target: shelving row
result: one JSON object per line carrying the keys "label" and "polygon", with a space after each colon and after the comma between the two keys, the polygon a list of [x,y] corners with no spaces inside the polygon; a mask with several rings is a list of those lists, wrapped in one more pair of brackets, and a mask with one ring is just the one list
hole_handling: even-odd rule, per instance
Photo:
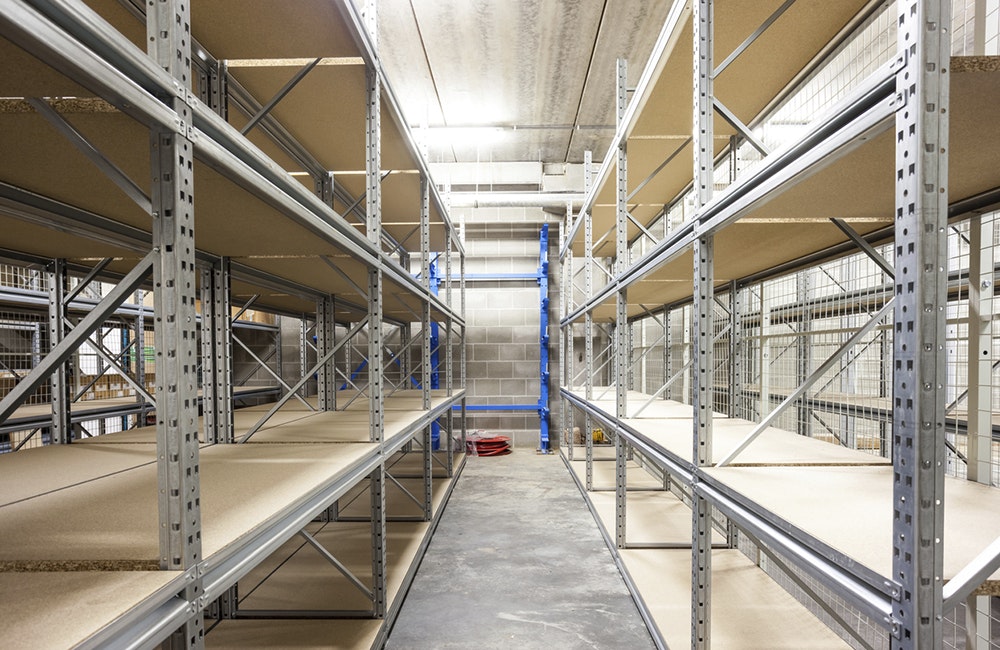
{"label": "shelving row", "polygon": [[[45,270],[44,329],[30,367],[0,399],[0,426],[22,426],[39,388],[51,395],[34,421],[50,444],[1,455],[4,602],[45,602],[4,624],[4,645],[105,647],[221,645],[256,625],[250,618],[291,618],[344,619],[334,629],[381,645],[461,465],[454,452],[464,449],[464,295],[462,243],[402,117],[378,58],[375,3],[306,1],[291,8],[274,3],[101,0],[15,1],[0,7],[3,98],[0,102],[0,212],[6,261]],[[127,400],[154,415],[156,424],[81,439],[73,426],[72,369],[66,364],[124,311],[135,311],[125,349],[144,348],[125,363],[106,350],[131,390]],[[331,571],[330,585],[345,579],[362,599],[289,602],[283,611],[264,612],[245,598],[256,573],[295,539],[305,540]],[[275,315],[275,355],[288,344],[285,323],[296,323],[297,375],[233,335],[248,308]],[[255,388],[255,406],[233,408],[243,395],[232,362],[240,354],[267,377],[267,392]],[[429,288],[432,251],[443,259],[445,292],[441,298]],[[79,287],[100,281],[106,289],[79,311]],[[432,355],[441,352],[442,389],[431,390]],[[443,327],[442,341],[432,350],[431,323]],[[431,430],[440,426],[441,449],[432,451]],[[23,312],[31,300],[5,294]],[[398,515],[397,502],[410,503],[412,512]]]}
{"label": "shelving row", "polygon": [[[1000,558],[991,514],[996,499],[993,431],[995,238],[991,210],[998,202],[1000,179],[986,159],[995,148],[1000,62],[997,56],[952,56],[950,1],[829,2],[674,2],[652,58],[631,92],[625,62],[619,62],[617,136],[589,186],[581,213],[567,220],[562,249],[563,432],[582,424],[583,440],[565,440],[565,454],[606,533],[659,645],[733,643],[737,603],[720,594],[730,589],[729,549],[740,549],[796,595],[803,604],[755,613],[742,642],[808,644],[811,633],[790,642],[777,627],[809,629],[812,610],[852,647],[941,647],[961,605],[969,644],[990,644],[990,602]],[[633,515],[654,500],[666,515],[681,500],[688,521],[639,544],[631,541]],[[670,593],[686,592],[691,635],[677,636],[677,602],[664,606],[634,579],[651,573],[678,582]],[[592,432],[599,425],[614,440],[614,456],[596,461]],[[631,489],[635,461],[655,476],[655,486]],[[599,473],[613,477],[612,485],[595,486]],[[602,494],[614,490],[613,512]]]}

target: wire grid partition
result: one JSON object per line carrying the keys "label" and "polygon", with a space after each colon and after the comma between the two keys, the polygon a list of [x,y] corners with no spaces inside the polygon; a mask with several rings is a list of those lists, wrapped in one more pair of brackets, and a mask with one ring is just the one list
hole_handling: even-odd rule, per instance
{"label": "wire grid partition", "polygon": [[0,286],[10,288],[33,291],[45,291],[45,280],[43,272],[36,268],[30,268],[18,265],[8,264],[0,264]]}
{"label": "wire grid partition", "polygon": [[[1000,0],[953,0],[952,37],[952,55],[974,55],[978,54],[993,55],[1000,53]],[[983,12],[981,24],[977,25],[977,19],[976,10],[978,4]],[[981,51],[977,52],[976,43],[980,38],[984,46]],[[977,39],[977,26],[983,31]]]}
{"label": "wire grid partition", "polygon": [[[954,448],[949,450],[947,470],[950,476],[967,477],[967,465],[964,458],[968,451],[967,424],[970,415],[969,366],[970,358],[980,356],[971,350],[977,347],[977,341],[970,334],[970,327],[976,317],[970,311],[970,281],[981,283],[980,292],[991,304],[995,286],[988,286],[991,280],[970,277],[970,265],[974,243],[985,237],[992,237],[991,241],[982,241],[975,254],[980,255],[980,248],[987,251],[983,261],[992,260],[1000,241],[998,213],[990,213],[979,218],[979,224],[974,220],[967,220],[952,225],[949,235],[949,301],[947,317],[947,354],[948,392],[946,398],[948,409],[946,424],[947,436]],[[990,346],[983,350],[982,362],[991,365],[989,372],[990,386],[980,388],[981,399],[988,397],[988,402],[979,407],[994,413],[1000,412],[1000,342],[994,331]],[[991,447],[990,470],[992,486],[1000,485],[1000,448],[994,431]],[[996,318],[995,307],[987,303],[986,309],[992,308],[991,312],[984,313],[982,317],[991,323]],[[996,264],[993,260],[994,269],[991,274],[986,268],[981,269],[980,276],[986,273],[996,285]],[[977,227],[981,229],[978,240],[972,230]]]}
{"label": "wire grid partition", "polygon": [[716,294],[713,319],[714,390],[714,400],[713,407],[715,411],[727,414],[731,412],[732,405],[735,399],[731,391],[732,357],[730,347],[733,342],[729,308],[725,305],[729,302],[729,292]]}
{"label": "wire grid partition", "polygon": [[677,401],[688,404],[692,404],[692,371],[691,356],[693,350],[691,336],[691,305],[685,305],[668,310],[667,317],[669,336],[667,344],[665,380],[671,382],[670,386],[663,392],[663,398]]}
{"label": "wire grid partition", "polygon": [[[45,318],[39,314],[17,311],[1,311],[0,316],[0,391],[5,394],[38,363],[45,344],[47,324]],[[29,403],[44,403],[49,401],[48,386],[44,387],[31,396]]]}
{"label": "wire grid partition", "polygon": [[864,255],[859,254],[741,288],[743,309],[741,321],[744,368],[740,368],[743,390],[732,413],[738,417],[758,422],[786,399],[795,390],[811,379],[806,393],[775,420],[776,427],[878,455],[886,455],[891,408],[889,402],[891,387],[891,344],[888,317],[844,351],[826,371],[814,377],[826,360],[834,355],[890,298],[892,288],[881,269]]}

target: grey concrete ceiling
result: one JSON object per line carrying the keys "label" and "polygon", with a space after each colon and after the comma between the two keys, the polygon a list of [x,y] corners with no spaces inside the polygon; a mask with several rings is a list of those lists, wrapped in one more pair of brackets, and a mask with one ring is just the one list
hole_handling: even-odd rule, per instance
{"label": "grey concrete ceiling", "polygon": [[441,144],[439,136],[430,139],[429,157],[432,162],[535,161],[546,163],[582,162],[585,150],[593,151],[595,162],[603,157],[614,131],[615,62],[618,57],[629,59],[629,85],[636,83],[669,10],[670,0],[379,0],[380,50],[389,77],[411,127],[428,126],[430,134],[441,134],[435,127],[501,127],[490,132],[492,143],[477,145],[475,133],[459,134],[459,140]]}

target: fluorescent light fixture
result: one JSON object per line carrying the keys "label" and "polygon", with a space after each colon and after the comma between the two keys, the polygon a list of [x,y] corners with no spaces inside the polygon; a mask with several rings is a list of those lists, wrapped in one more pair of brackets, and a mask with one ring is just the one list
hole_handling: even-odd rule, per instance
{"label": "fluorescent light fixture", "polygon": [[[225,61],[229,68],[245,68],[282,67],[303,67],[313,62],[315,58],[284,58],[276,59],[229,59]],[[319,66],[351,66],[364,65],[364,60],[360,57],[328,57],[320,59]]]}

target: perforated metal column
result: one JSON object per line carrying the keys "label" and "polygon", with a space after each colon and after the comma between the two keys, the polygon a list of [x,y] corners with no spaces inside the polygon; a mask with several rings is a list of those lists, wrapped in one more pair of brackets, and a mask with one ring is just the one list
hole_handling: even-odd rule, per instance
{"label": "perforated metal column", "polygon": [[[71,391],[69,365],[72,362],[60,363],[50,376],[49,383],[51,395],[51,444],[67,444],[73,440],[70,416],[72,396]],[[65,332],[65,302],[68,279],[65,260],[56,258],[51,263],[46,273],[48,292],[48,333],[49,351],[53,350],[63,339]]]}
{"label": "perforated metal column", "polygon": [[[627,397],[631,365],[629,361],[631,348],[630,343],[627,305],[627,289],[619,289],[616,293],[615,347],[616,404],[616,416],[620,419],[627,417]],[[616,244],[615,275],[620,276],[629,266],[628,232],[628,207],[627,202],[628,188],[626,139],[624,137],[617,147],[616,203]],[[615,439],[616,465],[616,541],[618,548],[625,548],[627,533],[627,452],[625,440],[620,431],[616,431]],[[621,126],[627,104],[627,62],[623,59],[617,59],[617,100],[616,109],[617,125]]]}
{"label": "perforated metal column", "polygon": [[[192,113],[189,6],[185,0],[154,0],[147,4],[147,39],[150,56],[179,82],[177,96],[163,98],[180,117],[177,131],[151,130],[152,211],[153,249],[158,253],[154,261],[154,296],[156,356],[157,443],[159,496],[160,564],[164,570],[193,570],[201,561],[201,537],[197,389],[197,352],[193,183]],[[197,611],[173,640],[173,644],[188,647],[204,647],[200,578],[194,575],[183,595]]]}
{"label": "perforated metal column", "polygon": [[230,303],[230,279],[228,258],[222,258],[210,268],[202,269],[202,328],[201,332],[202,348],[202,373],[204,428],[206,442],[229,443],[234,441],[232,386],[232,325]]}
{"label": "perforated metal column", "polygon": [[[812,372],[811,364],[812,354],[812,342],[809,337],[812,329],[812,315],[808,307],[810,295],[809,274],[804,271],[796,275],[796,303],[804,306],[799,317],[798,330],[798,336],[796,340],[796,367],[797,383],[800,385],[805,382]],[[807,400],[802,399],[797,408],[797,434],[809,437],[811,430],[811,409],[807,404]]]}
{"label": "perforated metal column", "polygon": [[[383,270],[379,262],[368,271],[368,374],[370,440],[384,446],[384,409],[383,376],[384,370],[382,328],[383,313],[382,294]],[[381,85],[378,70],[369,65],[367,70],[366,167],[366,233],[370,242],[379,247],[381,236],[381,198],[380,107]],[[373,610],[376,617],[385,617],[386,605],[385,489],[385,459],[371,475],[371,521],[373,593]],[[375,5],[373,1],[368,8],[367,18],[374,24]]]}
{"label": "perforated metal column", "polygon": [[[714,349],[713,341],[714,287],[714,245],[712,236],[703,234],[697,237],[694,244],[693,349],[693,390],[694,424],[693,459],[696,468],[693,475],[692,534],[692,648],[707,648],[711,646],[711,605],[712,529],[711,506],[696,493],[701,473],[696,469],[712,463],[712,432]],[[694,110],[693,123],[695,206],[698,210],[712,198],[713,180],[713,0],[697,0],[693,5],[694,49]]]}
{"label": "perforated metal column", "polygon": [[[584,315],[585,375],[585,396],[588,402],[593,399],[594,367],[594,355],[593,340],[594,332],[592,311],[588,310]],[[584,241],[585,255],[584,259],[585,295],[587,299],[593,295],[593,225],[591,212],[583,212],[585,237]],[[592,433],[593,419],[587,410],[584,419],[584,431],[586,450],[586,490],[593,490],[593,437]]]}
{"label": "perforated metal column", "polygon": [[[333,296],[321,298],[317,302],[316,325],[315,330],[316,336],[317,358],[322,359],[336,346],[335,335],[336,328],[335,319],[335,304]],[[332,358],[321,366],[317,374],[318,409],[322,411],[336,410],[336,385],[335,358]]]}
{"label": "perforated metal column", "polygon": [[746,371],[744,333],[742,316],[744,309],[741,289],[734,280],[730,285],[730,350],[729,387],[730,391],[729,404],[729,417],[745,417],[743,408],[744,392],[744,375]]}
{"label": "perforated metal column", "polygon": [[936,648],[942,645],[943,517],[945,450],[945,317],[947,273],[947,188],[950,33],[951,3],[945,0],[901,0],[898,4],[899,65],[897,69],[896,145],[895,290],[892,447],[894,472],[893,579],[900,583],[893,606],[895,646],[906,648]]}
{"label": "perforated metal column", "polygon": [[970,263],[969,271],[968,360],[968,418],[967,475],[969,480],[987,484],[991,483],[992,407],[993,373],[993,323],[996,307],[994,296],[994,220],[977,215],[970,219],[969,229]]}
{"label": "perforated metal column", "polygon": [[[421,377],[420,381],[423,408],[426,410],[431,408],[431,316],[430,301],[424,300],[421,304]],[[429,215],[429,180],[426,175],[421,175],[420,243],[421,251],[421,284],[427,294],[430,295],[430,238]],[[432,431],[429,424],[423,431],[422,444],[422,456],[425,484],[424,517],[429,521],[432,517]]]}

